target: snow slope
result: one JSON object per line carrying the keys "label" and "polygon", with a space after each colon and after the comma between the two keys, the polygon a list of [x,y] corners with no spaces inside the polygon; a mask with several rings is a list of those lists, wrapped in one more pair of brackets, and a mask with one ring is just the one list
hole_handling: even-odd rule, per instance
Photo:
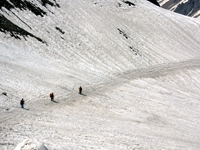
{"label": "snow slope", "polygon": [[[8,19],[46,42],[46,44],[28,36],[20,40],[12,38],[9,34],[0,33],[0,67],[1,71],[0,86],[2,93],[6,91],[7,95],[0,95],[0,149],[7,150],[13,149],[21,142],[26,139],[31,139],[41,141],[51,150],[86,149],[186,149],[200,150],[200,124],[199,120],[200,114],[200,83],[199,79],[200,73],[200,22],[196,19],[183,16],[160,8],[147,1],[139,0],[130,1],[136,6],[126,4],[119,0],[102,1],[92,0],[63,0],[58,2],[60,8],[48,6],[44,8],[37,2],[40,7],[48,11],[48,15],[43,17],[34,15],[29,11],[21,11],[17,9],[1,11]],[[25,109],[20,109],[19,102],[22,96],[25,100]],[[55,102],[51,102],[49,96],[50,91],[55,93]],[[83,95],[77,94],[80,84],[83,88]]]}

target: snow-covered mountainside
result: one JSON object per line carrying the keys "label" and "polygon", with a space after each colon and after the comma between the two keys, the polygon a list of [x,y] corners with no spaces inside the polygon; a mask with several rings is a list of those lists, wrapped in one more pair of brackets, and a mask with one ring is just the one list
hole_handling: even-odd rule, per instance
{"label": "snow-covered mountainside", "polygon": [[200,18],[200,1],[198,0],[158,0],[158,1],[163,8],[176,12],[184,15],[193,17],[198,18]]}
{"label": "snow-covered mountainside", "polygon": [[[1,72],[0,81],[1,86],[0,105],[0,150],[27,150],[31,149],[66,150],[105,149],[112,150],[128,150],[133,149],[148,150],[166,149],[196,150],[200,149],[200,79],[200,23],[197,19],[181,15],[161,8],[145,0],[57,0],[25,0],[21,1],[9,0],[1,0],[0,5],[0,68]],[[20,108],[20,101],[23,97],[25,101],[25,109]],[[79,85],[83,87],[83,94],[78,94]],[[52,102],[49,95],[52,91],[55,96]]]}

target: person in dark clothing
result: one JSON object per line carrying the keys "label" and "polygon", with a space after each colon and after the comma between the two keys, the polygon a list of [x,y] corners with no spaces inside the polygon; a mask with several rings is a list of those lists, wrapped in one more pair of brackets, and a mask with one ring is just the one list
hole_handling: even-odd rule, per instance
{"label": "person in dark clothing", "polygon": [[79,94],[82,94],[82,87],[80,85],[79,90]]}
{"label": "person in dark clothing", "polygon": [[54,99],[54,95],[53,92],[51,93],[50,94],[51,101],[55,100]]}
{"label": "person in dark clothing", "polygon": [[24,108],[24,104],[25,102],[23,98],[22,99],[20,102],[21,108]]}

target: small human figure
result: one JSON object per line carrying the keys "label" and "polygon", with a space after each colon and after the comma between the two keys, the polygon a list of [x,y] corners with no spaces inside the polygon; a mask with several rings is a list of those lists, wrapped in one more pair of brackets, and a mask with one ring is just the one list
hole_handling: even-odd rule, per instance
{"label": "small human figure", "polygon": [[54,95],[53,92],[51,93],[50,94],[51,101],[55,100],[54,99]]}
{"label": "small human figure", "polygon": [[82,87],[80,85],[79,90],[79,94],[82,94]]}
{"label": "small human figure", "polygon": [[20,102],[21,108],[24,108],[24,104],[25,102],[23,98],[22,99]]}

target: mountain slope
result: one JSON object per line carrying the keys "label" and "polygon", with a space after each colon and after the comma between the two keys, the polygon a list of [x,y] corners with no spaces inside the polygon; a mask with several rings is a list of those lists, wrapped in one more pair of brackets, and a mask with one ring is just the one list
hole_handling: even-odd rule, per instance
{"label": "mountain slope", "polygon": [[[30,34],[26,36],[17,34],[20,38],[11,37],[10,32],[0,32],[1,91],[7,93],[7,97],[3,93],[0,97],[0,128],[1,132],[0,149],[13,149],[18,143],[27,138],[36,139],[44,143],[50,149],[62,150],[69,149],[200,149],[199,137],[200,83],[198,79],[200,72],[199,60],[200,53],[199,49],[200,45],[200,24],[198,20],[164,10],[147,1],[128,1],[114,0],[108,1],[86,0],[64,0],[62,1],[48,1],[55,5],[44,5],[39,1],[26,1],[43,10],[45,15],[37,15],[30,10],[10,9],[1,8],[1,15],[14,24]],[[25,101],[25,109],[19,109],[19,101],[23,97]],[[55,102],[51,102],[49,96],[50,91],[55,93]],[[83,88],[83,95],[77,94],[80,84]]]}
{"label": "mountain slope", "polygon": [[159,0],[160,5],[164,8],[184,15],[193,17],[198,18],[200,15],[200,1],[196,0]]}
{"label": "mountain slope", "polygon": [[[41,68],[47,71],[42,74],[41,79],[46,78],[45,76],[54,70],[53,68],[60,68],[63,75],[74,79],[78,82],[84,80],[83,85],[91,81],[93,76],[95,81],[97,76],[109,76],[116,73],[143,67],[146,67],[158,64],[191,59],[199,55],[196,50],[199,46],[198,42],[199,38],[198,34],[199,30],[198,23],[192,20],[190,21],[186,18],[181,17],[181,20],[177,20],[178,14],[176,18],[169,16],[170,22],[166,17],[161,10],[156,10],[157,14],[145,3],[138,6],[130,6],[122,1],[120,7],[117,1],[108,3],[104,2],[94,3],[96,2],[68,2],[61,4],[65,9],[49,7],[53,13],[49,13],[47,17],[38,17],[31,13],[26,12],[18,13],[23,22],[18,19],[12,13],[8,13],[7,17],[12,19],[13,22],[27,31],[46,42],[47,45],[28,38],[24,45],[24,40],[20,41],[11,39],[3,34],[4,40],[16,43],[20,48],[16,52],[14,47],[11,54],[7,53],[2,53],[3,60],[7,56],[11,62],[19,65],[21,67],[29,69],[30,65],[40,72]],[[75,75],[69,71],[72,67],[76,63],[76,72],[81,72],[80,75]],[[57,83],[57,78],[55,81],[51,81],[54,75],[44,83],[47,84]],[[32,79],[36,80],[37,72],[35,75],[31,73]],[[195,29],[187,30],[186,28],[192,25]],[[73,81],[69,88],[78,84]],[[31,58],[34,57],[36,60],[27,60],[27,56]],[[175,28],[175,24],[179,24],[180,29]],[[31,29],[24,23],[25,21],[31,28]],[[18,64],[18,61],[22,61],[22,64]],[[6,48],[6,43],[2,45]],[[22,55],[24,50],[26,54]],[[26,59],[28,64],[24,63]],[[30,90],[36,90],[31,87]],[[1,83],[5,82],[4,78]],[[84,74],[92,74],[89,76]],[[52,65],[51,61],[55,62]],[[129,16],[135,16],[132,18]],[[61,64],[61,62],[67,62]],[[38,91],[44,91],[40,89]],[[14,67],[11,63],[10,65]]]}

